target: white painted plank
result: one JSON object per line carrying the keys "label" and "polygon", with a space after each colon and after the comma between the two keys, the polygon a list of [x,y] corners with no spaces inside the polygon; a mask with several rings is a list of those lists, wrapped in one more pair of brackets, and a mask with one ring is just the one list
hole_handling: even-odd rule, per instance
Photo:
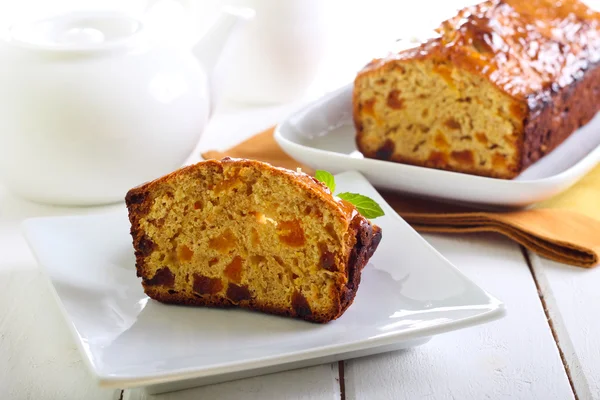
{"label": "white painted plank", "polygon": [[584,269],[566,265],[545,259],[530,253],[532,267],[547,309],[548,315],[551,321],[570,372],[574,387],[579,399],[600,399],[600,266],[593,269]]}
{"label": "white painted plank", "polygon": [[569,399],[573,396],[564,368],[543,311],[530,271],[518,246],[497,236],[489,235],[426,235],[426,239],[479,285],[506,303],[508,314],[504,319],[484,325],[434,337],[431,342],[419,348],[360,359],[347,361],[345,369],[346,398],[350,400],[359,399],[416,399],[420,398],[441,399]]}
{"label": "white painted plank", "polygon": [[107,400],[118,398],[120,391],[99,388],[96,384],[83,361],[57,305],[52,297],[47,279],[40,272],[15,224],[8,225],[4,219],[0,224],[0,399],[66,399]]}
{"label": "white painted plank", "polygon": [[229,382],[158,395],[148,395],[142,389],[126,390],[124,394],[123,400],[190,400],[205,399],[236,400],[240,399],[249,400],[284,400],[288,399],[301,400],[325,400],[340,399],[338,363],[318,366]]}

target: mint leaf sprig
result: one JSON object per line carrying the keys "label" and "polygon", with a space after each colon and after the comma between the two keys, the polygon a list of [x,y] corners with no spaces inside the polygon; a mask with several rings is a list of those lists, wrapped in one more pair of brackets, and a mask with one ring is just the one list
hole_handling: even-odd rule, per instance
{"label": "mint leaf sprig", "polygon": [[[336,196],[354,205],[360,214],[369,219],[373,219],[385,215],[384,212],[378,203],[374,200],[366,196],[360,194],[347,192],[339,193]],[[327,171],[321,170],[317,170],[315,174],[315,178],[327,186],[330,190],[332,194],[335,192],[336,185],[334,176]]]}
{"label": "mint leaf sprig", "polygon": [[356,207],[360,214],[364,216],[365,218],[372,219],[385,215],[384,212],[378,203],[372,199],[366,196],[360,194],[347,192],[343,192],[336,195],[340,198],[352,204]]}
{"label": "mint leaf sprig", "polygon": [[333,175],[327,171],[321,170],[316,170],[315,174],[315,178],[326,185],[330,190],[332,194],[335,192],[336,185],[335,183],[335,179]]}

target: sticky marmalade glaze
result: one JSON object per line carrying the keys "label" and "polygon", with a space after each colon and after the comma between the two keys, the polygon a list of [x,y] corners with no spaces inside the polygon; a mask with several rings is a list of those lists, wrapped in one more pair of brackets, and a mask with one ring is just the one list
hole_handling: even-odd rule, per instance
{"label": "sticky marmalade glaze", "polygon": [[429,40],[418,47],[372,61],[364,71],[378,68],[390,61],[419,58],[447,60],[458,66],[483,75],[507,94],[519,99],[527,99],[530,110],[542,104],[550,92],[556,92],[583,77],[584,72],[600,60],[600,13],[594,11],[578,0],[491,0],[461,10],[457,16],[446,21],[436,30],[439,36]]}

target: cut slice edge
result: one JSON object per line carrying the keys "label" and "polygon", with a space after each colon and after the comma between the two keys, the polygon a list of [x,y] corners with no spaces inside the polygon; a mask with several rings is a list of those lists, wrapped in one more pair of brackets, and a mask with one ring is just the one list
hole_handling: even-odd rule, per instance
{"label": "cut slice edge", "polygon": [[136,256],[136,267],[146,293],[152,298],[167,303],[225,307],[236,306],[318,322],[326,322],[339,317],[353,301],[360,282],[361,271],[381,241],[381,230],[363,217],[348,203],[336,200],[325,186],[308,175],[279,168],[257,161],[226,158],[222,160],[210,160],[186,167],[162,178],[130,190],[126,198]]}

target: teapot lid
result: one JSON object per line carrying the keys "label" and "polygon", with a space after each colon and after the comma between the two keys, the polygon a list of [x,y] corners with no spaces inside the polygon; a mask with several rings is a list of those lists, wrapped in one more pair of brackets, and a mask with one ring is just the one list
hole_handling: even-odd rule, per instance
{"label": "teapot lid", "polygon": [[137,42],[143,29],[143,24],[138,20],[124,13],[112,12],[75,12],[64,14],[37,21],[14,25],[9,30],[8,42],[32,49],[39,50],[49,50],[73,52],[102,50],[129,47]]}

